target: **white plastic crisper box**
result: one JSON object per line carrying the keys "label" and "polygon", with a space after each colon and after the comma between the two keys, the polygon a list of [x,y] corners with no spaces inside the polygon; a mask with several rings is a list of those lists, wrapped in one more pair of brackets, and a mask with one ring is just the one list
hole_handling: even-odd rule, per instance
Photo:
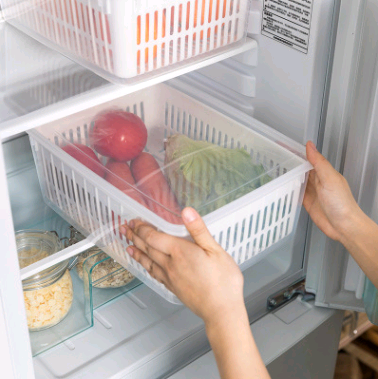
{"label": "white plastic crisper box", "polygon": [[219,243],[235,260],[244,269],[261,259],[271,246],[287,237],[295,230],[300,210],[310,164],[304,159],[304,149],[300,150],[295,142],[290,146],[280,143],[280,134],[256,121],[256,125],[245,126],[175,89],[165,84],[160,84],[67,117],[53,123],[44,125],[29,132],[32,147],[44,198],[47,203],[82,233],[94,241],[107,253],[147,285],[171,302],[179,302],[176,297],[148,274],[146,270],[126,253],[127,241],[118,232],[118,225],[134,218],[141,218],[156,226],[160,230],[175,236],[187,237],[188,233],[184,226],[172,224],[129,197],[63,151],[59,146],[69,143],[91,144],[88,135],[96,114],[111,108],[119,108],[135,113],[143,119],[148,131],[147,151],[156,157],[160,164],[164,165],[164,141],[167,136],[178,133],[186,135],[195,140],[205,140],[224,147],[243,148],[250,154],[253,164],[261,164],[274,180],[203,217],[211,233]]}
{"label": "white plastic crisper box", "polygon": [[29,0],[25,1],[13,0],[0,0],[6,19],[14,25],[33,37],[68,56],[91,69],[96,71],[100,70],[110,75],[114,80],[128,78],[186,61],[191,58],[200,56],[204,58],[217,49],[232,45],[246,37],[247,17],[251,0],[115,0]]}

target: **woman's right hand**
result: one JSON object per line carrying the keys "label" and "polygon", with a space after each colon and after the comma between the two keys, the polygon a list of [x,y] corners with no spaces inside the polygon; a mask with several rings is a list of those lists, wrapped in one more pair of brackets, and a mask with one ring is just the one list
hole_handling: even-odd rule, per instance
{"label": "woman's right hand", "polygon": [[363,212],[355,200],[346,179],[334,169],[331,165],[316,149],[312,142],[308,142],[306,147],[308,160],[314,166],[314,170],[310,171],[309,181],[307,186],[303,203],[315,224],[329,237],[342,243],[353,257],[369,279],[378,289],[378,225],[366,215]]}
{"label": "woman's right hand", "polygon": [[314,222],[328,237],[341,242],[355,226],[357,218],[362,216],[362,211],[359,207],[353,196],[349,186],[345,178],[333,168],[331,164],[317,151],[315,145],[310,141],[306,144],[307,160],[315,167],[310,173],[308,183],[303,202],[304,206]]}

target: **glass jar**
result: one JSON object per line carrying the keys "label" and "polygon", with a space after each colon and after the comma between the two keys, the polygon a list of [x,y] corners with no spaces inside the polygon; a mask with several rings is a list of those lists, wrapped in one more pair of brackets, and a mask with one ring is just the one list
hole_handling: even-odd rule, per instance
{"label": "glass jar", "polygon": [[[73,288],[71,276],[68,268],[69,260],[66,260],[44,270],[22,281],[28,326],[30,331],[40,331],[51,327],[62,321],[69,311],[71,307],[73,299]],[[16,233],[16,241],[20,268],[24,268],[34,263],[55,253],[61,249],[61,242],[56,233],[40,230],[23,230]]]}

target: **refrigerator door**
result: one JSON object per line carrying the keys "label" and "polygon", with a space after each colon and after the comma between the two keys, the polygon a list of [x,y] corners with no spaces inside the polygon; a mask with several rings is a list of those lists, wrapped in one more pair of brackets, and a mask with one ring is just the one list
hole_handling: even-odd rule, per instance
{"label": "refrigerator door", "polygon": [[[375,87],[377,83],[375,78],[377,46],[377,36],[374,30],[378,17],[376,2],[367,0],[348,2],[322,0],[312,4],[312,23],[307,55],[303,54],[268,38],[258,27],[250,31],[258,45],[257,49],[187,75],[179,80],[187,82],[210,95],[199,100],[209,102],[214,98],[218,98],[244,113],[268,124],[284,134],[303,144],[310,139],[317,143],[318,147],[336,169],[345,175],[362,207],[370,216],[374,216],[373,204],[375,200],[374,166],[375,162],[374,148],[374,121]],[[302,233],[307,233],[305,265],[307,269],[307,290],[317,295],[316,304],[345,309],[363,310],[362,298],[364,286],[364,276],[358,266],[341,245],[327,239],[324,234],[312,226],[307,230],[306,215],[303,211]],[[253,15],[257,17],[263,16],[262,2],[255,1],[252,8]],[[223,107],[221,111],[227,113],[227,108]]]}
{"label": "refrigerator door", "polygon": [[[377,149],[378,127],[378,66],[377,62],[378,46],[378,36],[376,32],[376,24],[378,20],[378,5],[376,1],[367,0],[360,9],[352,9],[358,5],[353,2],[352,7],[341,7],[341,11],[340,20],[349,18],[352,22],[348,23],[339,23],[338,36],[336,45],[327,116],[326,118],[322,152],[330,161],[348,180],[354,196],[363,210],[374,220],[378,221],[377,183],[378,163]],[[342,245],[327,238],[314,226],[310,234],[309,255],[307,270],[307,290],[316,294],[316,304],[322,306],[343,309],[363,310],[364,275],[356,263]]]}

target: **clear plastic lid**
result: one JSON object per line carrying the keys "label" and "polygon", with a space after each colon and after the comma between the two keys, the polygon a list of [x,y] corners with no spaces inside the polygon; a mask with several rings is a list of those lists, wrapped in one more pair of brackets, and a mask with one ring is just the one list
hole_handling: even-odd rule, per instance
{"label": "clear plastic lid", "polygon": [[[26,267],[57,252],[61,249],[61,242],[57,234],[48,231],[40,230],[23,230],[16,232],[16,242],[20,267],[21,269]],[[63,275],[67,268],[70,260],[66,260],[44,270],[31,277],[26,279],[22,282],[24,290],[34,290],[49,286],[59,279]]]}
{"label": "clear plastic lid", "polygon": [[192,135],[194,131],[181,130],[177,132],[173,129],[145,126],[142,119],[132,113],[117,109],[112,109],[102,112],[93,118],[86,136],[73,134],[69,136],[56,132],[55,143],[71,156],[115,187],[165,220],[173,224],[183,224],[181,217],[181,210],[188,206],[195,208],[203,217],[269,183],[274,179],[287,173],[305,162],[302,157],[281,145],[253,132],[245,127],[235,124],[237,139],[224,134],[204,135],[210,131],[195,132],[193,139],[182,132]]}

